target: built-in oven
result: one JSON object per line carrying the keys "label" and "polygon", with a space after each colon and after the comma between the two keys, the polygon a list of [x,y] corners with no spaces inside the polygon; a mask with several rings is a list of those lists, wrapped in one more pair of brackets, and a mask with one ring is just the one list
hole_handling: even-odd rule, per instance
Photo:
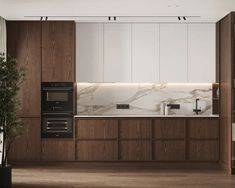
{"label": "built-in oven", "polygon": [[72,138],[73,136],[73,83],[71,82],[42,82],[41,89],[41,112],[42,116],[41,127],[41,134],[42,138]]}
{"label": "built-in oven", "polygon": [[72,112],[73,110],[73,83],[71,82],[42,82],[41,89],[41,99],[42,105],[41,103],[42,108],[42,112]]}
{"label": "built-in oven", "polygon": [[73,117],[70,115],[54,114],[50,114],[48,115],[44,115],[42,119],[42,138],[72,138],[73,136]]}

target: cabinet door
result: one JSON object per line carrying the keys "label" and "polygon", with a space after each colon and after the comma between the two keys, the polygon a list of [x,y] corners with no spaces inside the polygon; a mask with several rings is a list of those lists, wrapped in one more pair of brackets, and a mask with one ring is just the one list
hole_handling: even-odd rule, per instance
{"label": "cabinet door", "polygon": [[119,120],[119,124],[120,138],[123,139],[151,139],[151,120],[143,120],[130,119],[126,120]]}
{"label": "cabinet door", "polygon": [[76,138],[81,139],[117,139],[117,127],[118,121],[116,120],[97,120],[94,119],[90,120],[77,120],[76,123]]}
{"label": "cabinet door", "polygon": [[75,60],[75,23],[70,21],[49,21],[47,22],[42,22],[42,81],[47,82],[73,82],[75,77],[75,72],[74,68]]}
{"label": "cabinet door", "polygon": [[217,140],[193,140],[189,142],[188,147],[189,156],[189,160],[194,161],[218,161],[219,159],[219,141]]}
{"label": "cabinet door", "polygon": [[181,161],[185,160],[185,143],[186,142],[177,140],[174,140],[170,141],[158,141],[154,142],[154,160],[161,161]]}
{"label": "cabinet door", "polygon": [[208,83],[215,82],[215,64],[216,66],[215,57],[216,57],[215,52],[216,48],[215,47],[215,24],[189,24],[188,27],[188,80],[189,82],[204,83],[202,82]]}
{"label": "cabinet door", "polygon": [[105,140],[101,141],[78,141],[76,147],[76,160],[83,161],[114,161],[118,159],[117,145],[117,141]]}
{"label": "cabinet door", "polygon": [[160,81],[165,82],[171,82],[169,83],[175,82],[182,83],[187,82],[187,25],[185,24],[160,24]]}
{"label": "cabinet door", "polygon": [[132,24],[132,82],[143,83],[151,83],[158,82],[159,80],[159,24]]}
{"label": "cabinet door", "polygon": [[131,82],[131,24],[104,24],[104,82]]}
{"label": "cabinet door", "polygon": [[90,24],[92,23],[87,24],[79,23],[80,24],[76,24],[76,78],[77,82],[103,82],[103,24]]}
{"label": "cabinet door", "polygon": [[152,142],[147,140],[134,140],[130,141],[121,141],[119,146],[120,148],[120,160],[129,161],[148,161],[152,159]]}
{"label": "cabinet door", "polygon": [[185,137],[185,120],[180,120],[173,118],[175,119],[166,119],[154,120],[154,126],[153,135],[154,139],[184,139]]}
{"label": "cabinet door", "polygon": [[75,159],[75,142],[72,140],[43,140],[42,143],[42,160],[45,161],[74,161]]}
{"label": "cabinet door", "polygon": [[19,116],[24,117],[40,117],[40,100],[41,66],[41,22],[15,21],[8,21],[7,24],[7,53],[13,57],[17,59],[18,64],[24,68],[26,72],[26,76],[24,82],[20,86],[19,97],[21,104],[21,108],[19,112]]}
{"label": "cabinet door", "polygon": [[196,118],[198,119],[192,119],[188,120],[188,137],[191,139],[218,139],[219,137],[219,123],[218,119],[200,119]]}
{"label": "cabinet door", "polygon": [[22,119],[23,125],[23,133],[20,138],[15,141],[12,145],[9,155],[9,160],[13,162],[24,161],[31,162],[36,161],[40,161],[41,149],[41,136],[40,132],[41,128],[40,123],[40,119],[38,118],[24,118]]}

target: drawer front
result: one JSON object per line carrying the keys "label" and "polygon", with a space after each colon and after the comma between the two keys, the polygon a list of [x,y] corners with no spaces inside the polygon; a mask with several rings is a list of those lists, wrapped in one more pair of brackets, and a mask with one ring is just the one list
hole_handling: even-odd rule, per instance
{"label": "drawer front", "polygon": [[218,161],[219,159],[219,142],[215,140],[204,141],[194,140],[195,141],[190,141],[188,145],[189,148],[188,149],[189,154],[188,155],[188,159],[191,161]]}
{"label": "drawer front", "polygon": [[167,120],[162,119],[158,120],[154,120],[154,139],[184,139],[185,137],[185,120],[180,120],[173,118],[175,119],[165,119]]}
{"label": "drawer front", "polygon": [[76,123],[76,138],[81,139],[116,139],[117,137],[117,120],[77,120]]}
{"label": "drawer front", "polygon": [[219,138],[219,123],[217,119],[192,119],[188,120],[188,137],[192,139],[215,139]]}
{"label": "drawer front", "polygon": [[62,141],[56,140],[46,140],[42,141],[42,160],[45,161],[74,161],[75,159],[75,142],[73,141],[66,141],[60,140]]}
{"label": "drawer front", "polygon": [[120,144],[120,159],[126,161],[148,161],[152,159],[151,145],[151,141],[121,141]]}
{"label": "drawer front", "polygon": [[154,160],[161,161],[184,161],[185,159],[185,143],[184,141],[180,141],[177,140],[173,141],[155,141],[154,144]]}
{"label": "drawer front", "polygon": [[76,160],[81,161],[114,161],[118,159],[117,142],[115,141],[77,141],[76,148]]}
{"label": "drawer front", "polygon": [[120,120],[119,123],[120,138],[123,139],[151,139],[151,120],[135,120],[129,119],[131,120]]}

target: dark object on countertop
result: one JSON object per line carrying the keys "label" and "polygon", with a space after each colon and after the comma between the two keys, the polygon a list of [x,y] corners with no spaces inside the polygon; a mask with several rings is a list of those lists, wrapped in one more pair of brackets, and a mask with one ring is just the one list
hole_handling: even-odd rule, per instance
{"label": "dark object on countertop", "polygon": [[128,104],[116,104],[116,109],[130,109],[130,105]]}
{"label": "dark object on countertop", "polygon": [[193,109],[193,113],[194,111],[198,116],[199,112],[201,112],[201,106],[199,110],[198,108],[198,104],[199,98],[197,98],[196,101],[196,107],[197,108]]}
{"label": "dark object on countertop", "polygon": [[170,107],[170,109],[180,109],[180,104],[167,104],[168,107]]}

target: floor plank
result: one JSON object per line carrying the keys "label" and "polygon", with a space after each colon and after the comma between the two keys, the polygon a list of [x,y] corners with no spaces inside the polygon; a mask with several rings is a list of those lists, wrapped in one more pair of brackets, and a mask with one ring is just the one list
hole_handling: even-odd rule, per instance
{"label": "floor plank", "polygon": [[210,170],[195,167],[182,170],[177,168],[170,168],[163,166],[155,166],[151,164],[147,165],[136,164],[134,163],[131,165],[127,164],[93,163],[89,163],[75,164],[71,163],[69,164],[50,164],[13,166],[13,188],[230,188],[235,187],[235,177],[227,175],[218,168]]}

